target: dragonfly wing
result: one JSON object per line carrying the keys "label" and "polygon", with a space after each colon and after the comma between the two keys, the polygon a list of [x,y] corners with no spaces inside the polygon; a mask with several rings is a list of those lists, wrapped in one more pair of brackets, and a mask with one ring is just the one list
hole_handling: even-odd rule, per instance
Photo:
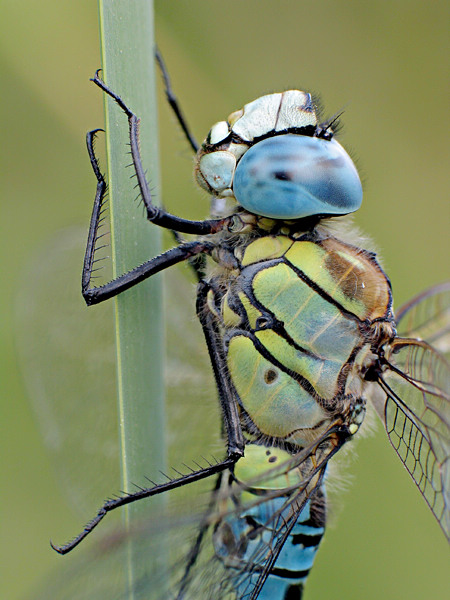
{"label": "dragonfly wing", "polygon": [[49,451],[58,481],[65,492],[70,505],[82,515],[89,514],[101,500],[104,493],[117,489],[119,480],[117,421],[115,410],[115,354],[112,305],[93,310],[87,309],[80,293],[80,276],[86,233],[78,228],[69,228],[60,232],[35,255],[28,266],[19,291],[17,313],[18,350],[28,394],[45,444]]}
{"label": "dragonfly wing", "polygon": [[[61,231],[37,253],[28,266],[19,290],[17,308],[18,349],[30,400],[59,482],[69,503],[84,521],[96,511],[104,498],[120,489],[119,456],[117,417],[113,301],[100,306],[87,308],[81,296],[79,279],[86,237],[85,229],[71,228]],[[199,507],[207,504],[203,492],[212,483],[206,482],[179,490],[181,510],[171,511],[155,520],[143,523],[140,531],[128,533],[121,531],[116,519],[113,532],[108,533],[108,522],[103,531],[97,530],[81,551],[65,557],[57,571],[34,598],[128,600],[127,583],[129,575],[126,568],[130,546],[138,548],[145,560],[137,562],[135,598],[155,599],[170,598],[167,587],[182,576],[182,559],[190,548],[200,522]],[[179,468],[185,462],[196,468],[191,459],[216,453],[221,456],[225,450],[220,437],[220,414],[206,348],[195,312],[196,286],[173,268],[165,276],[165,295],[167,350],[167,381],[169,464]],[[163,578],[156,559],[165,555],[164,548],[169,548],[167,562],[172,578]],[[156,473],[143,473],[141,484],[147,485],[146,476],[162,480]],[[194,504],[190,515],[188,505],[191,498]],[[57,532],[48,532],[54,540]],[[183,522],[177,517],[187,515]]]}
{"label": "dragonfly wing", "polygon": [[[330,442],[330,438],[326,432],[321,439],[294,456],[285,455],[278,467],[260,471],[259,476],[241,480],[245,470],[241,471],[239,462],[230,480],[223,474],[224,483],[216,493],[215,507],[210,513],[207,520],[212,524],[208,549],[215,548],[206,568],[186,569],[186,588],[193,591],[192,598],[200,597],[206,592],[206,598],[221,597],[226,593],[240,600],[255,600],[260,597],[297,597],[313,563],[325,525],[325,505],[322,487],[323,479],[328,461],[336,453],[340,446]],[[246,456],[241,462],[264,454],[268,466],[274,463],[267,456],[277,452],[258,446],[248,445],[246,449]],[[204,573],[214,573],[213,577],[206,579]],[[200,574],[200,578],[196,580],[195,572]],[[284,487],[289,481],[289,488]]]}
{"label": "dragonfly wing", "polygon": [[[184,518],[179,516],[180,512],[163,515],[141,523],[131,531],[126,532],[115,523],[114,530],[105,531],[89,545],[85,545],[82,552],[75,552],[65,557],[61,568],[29,599],[57,598],[61,600],[91,600],[128,600],[131,589],[133,600],[210,600],[215,597],[224,600],[256,600],[267,578],[269,566],[278,555],[291,526],[295,523],[299,510],[292,512],[292,519],[276,519],[276,515],[268,514],[265,526],[274,530],[269,539],[263,536],[253,539],[252,560],[248,561],[245,568],[232,569],[215,554],[215,537],[219,516],[217,512],[209,513],[207,518],[196,514],[192,511]],[[131,551],[134,557],[131,588],[129,583],[128,556]],[[195,496],[198,507],[199,496]],[[275,520],[276,528],[271,524]],[[230,518],[236,517],[230,513]]]}
{"label": "dragonfly wing", "polygon": [[425,340],[442,353],[448,355],[450,351],[450,281],[445,283],[435,286],[416,296],[400,308],[396,315],[398,333],[399,337]]}
{"label": "dragonfly wing", "polygon": [[[118,429],[113,301],[87,308],[81,295],[80,274],[86,240],[86,230],[74,227],[60,231],[37,253],[28,266],[19,291],[17,306],[18,349],[29,398],[59,481],[71,506],[84,519],[98,508],[105,496],[118,491],[120,486]],[[167,350],[167,370],[166,374],[168,411],[169,464],[177,467],[195,457],[211,454],[211,446],[222,455],[220,441],[220,416],[215,399],[216,393],[200,326],[195,314],[195,284],[190,282],[176,269],[172,269],[165,276],[165,295]],[[108,279],[109,262],[103,261],[105,268],[96,275],[104,274],[101,281]],[[141,486],[146,484],[145,476],[153,477],[155,473],[142,473]]]}
{"label": "dragonfly wing", "polygon": [[[82,551],[68,555],[55,571],[34,594],[29,596],[29,600],[42,600],[50,598],[61,600],[127,600],[131,597],[135,600],[172,600],[177,597],[174,591],[183,574],[184,558],[189,548],[190,540],[195,538],[196,522],[191,515],[183,520],[180,516],[159,514],[157,518],[139,523],[139,527],[126,531],[116,521],[114,528],[104,527],[100,535],[89,544],[85,545]],[[196,600],[207,600],[208,596],[199,594]],[[190,595],[185,597],[193,600],[195,596]],[[130,563],[130,556],[134,557]]]}
{"label": "dragonfly wing", "polygon": [[[265,482],[291,481],[288,474],[307,464],[309,472],[298,486],[298,473],[294,484],[287,491],[274,489],[270,497],[248,495],[248,489],[240,484],[220,487],[204,513],[195,517],[195,511],[207,495],[193,491],[197,484],[189,486],[192,496],[190,506],[186,506],[186,496],[183,490],[174,490],[170,505],[172,509],[177,505],[187,512],[184,520],[179,509],[140,525],[127,534],[117,531],[96,542],[94,548],[84,552],[63,575],[52,580],[42,597],[72,598],[68,591],[76,580],[78,600],[91,597],[124,600],[129,597],[127,590],[127,553],[131,547],[134,556],[132,588],[135,600],[154,600],[162,598],[173,600],[209,600],[216,597],[225,600],[253,600],[270,597],[272,586],[280,595],[279,582],[270,576],[272,569],[296,571],[297,578],[302,579],[301,571],[308,571],[323,531],[323,496],[320,488],[327,463],[336,450],[331,448],[324,453],[314,468],[310,468],[312,455],[318,447],[306,449],[263,475]],[[297,583],[292,578],[284,582],[285,588]],[[245,484],[258,485],[261,481],[254,479]],[[76,557],[69,555],[69,561]]]}
{"label": "dragonfly wing", "polygon": [[379,381],[381,387],[386,395],[384,414],[385,427],[392,445],[422,494],[446,535],[450,540],[450,497],[449,459],[450,451],[449,397],[449,365],[444,357],[427,343],[414,340],[405,340],[400,338],[395,340],[386,356],[387,366]]}

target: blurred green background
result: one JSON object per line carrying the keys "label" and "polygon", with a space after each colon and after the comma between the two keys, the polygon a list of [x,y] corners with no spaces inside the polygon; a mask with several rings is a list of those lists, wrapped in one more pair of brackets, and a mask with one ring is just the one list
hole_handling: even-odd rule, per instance
{"label": "blurred green background", "polygon": [[[172,2],[156,1],[156,36],[171,73],[174,85],[194,132],[201,140],[212,124],[261,94],[293,88],[319,92],[328,116],[345,108],[342,142],[354,155],[365,183],[365,199],[355,221],[375,241],[393,283],[397,306],[425,287],[448,278],[448,237],[449,213],[447,168],[448,156],[448,44],[449,6],[447,2],[424,3],[418,0],[355,2],[229,1],[225,3],[190,0]],[[10,599],[26,598],[43,578],[53,577],[64,560],[49,549],[48,538],[63,540],[77,531],[85,519],[70,508],[45,443],[45,425],[39,429],[30,400],[41,382],[27,371],[27,339],[40,336],[51,320],[52,298],[61,281],[57,273],[38,290],[40,276],[31,261],[68,226],[87,226],[95,184],[84,148],[85,131],[103,125],[102,96],[88,80],[100,65],[96,1],[80,0],[71,3],[52,0],[7,2],[2,5],[0,48],[3,131],[1,150],[2,190],[1,234],[2,252],[1,338],[2,468],[1,562],[3,597]],[[422,599],[444,597],[448,579],[447,547],[442,534],[379,427],[377,434],[359,442],[351,470],[351,482],[335,503],[333,524],[328,531],[309,582],[306,598]],[[202,217],[208,204],[192,183],[190,152],[160,95],[160,126],[163,200],[169,208],[185,217]],[[34,292],[48,299],[48,310],[34,316],[37,335],[31,322],[21,318]],[[77,264],[67,264],[67,273],[77,289],[82,257]],[[57,374],[56,357],[41,356],[42,370]],[[77,386],[68,382],[60,403],[76,400]],[[105,488],[98,476],[96,505],[117,488]],[[30,270],[35,276],[32,287],[25,282]]]}

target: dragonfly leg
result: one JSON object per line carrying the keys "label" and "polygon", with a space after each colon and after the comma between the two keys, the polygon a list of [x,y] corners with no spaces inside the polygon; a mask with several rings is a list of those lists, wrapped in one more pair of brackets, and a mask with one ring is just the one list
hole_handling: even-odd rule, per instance
{"label": "dragonfly leg", "polygon": [[237,458],[227,458],[225,460],[202,469],[187,474],[159,485],[141,489],[137,492],[133,493],[106,501],[97,514],[85,527],[81,533],[65,545],[59,546],[51,543],[52,548],[60,554],[66,554],[72,550],[77,546],[92,532],[108,513],[115,509],[145,498],[160,494],[209,477],[232,467],[236,463]]}
{"label": "dragonfly leg", "polygon": [[199,285],[197,295],[196,311],[201,324],[207,345],[214,374],[227,435],[227,449],[229,458],[241,458],[244,454],[244,440],[239,417],[236,395],[229,376],[220,335],[217,326],[216,318],[207,306],[207,295],[211,288],[209,284],[203,281]]}
{"label": "dragonfly leg", "polygon": [[[205,254],[199,254],[188,259],[188,263],[192,270],[194,275],[199,283],[205,276],[206,262],[206,258]],[[185,243],[187,241],[177,231],[171,230],[171,234],[178,245]]]}
{"label": "dragonfly leg", "polygon": [[192,257],[202,253],[209,253],[213,247],[211,243],[200,241],[192,241],[173,248],[151,259],[107,283],[97,287],[89,287],[92,271],[92,267],[94,263],[93,254],[88,246],[85,257],[82,279],[82,293],[87,305],[91,305],[96,304],[115,296],[157,273],[180,262],[188,260]]}
{"label": "dragonfly leg", "polygon": [[155,48],[155,58],[160,69],[164,84],[166,98],[175,115],[175,116],[181,127],[186,138],[194,152],[197,153],[199,145],[195,138],[192,134],[183,115],[177,99],[172,89],[170,78],[161,54],[158,48]]}
{"label": "dragonfly leg", "polygon": [[[214,219],[199,221],[186,220],[171,214],[153,204],[151,193],[146,179],[139,147],[139,119],[118,95],[111,90],[99,77],[97,72],[95,77],[91,80],[115,101],[128,117],[130,138],[131,154],[141,196],[147,212],[147,219],[151,222],[162,227],[171,229],[182,232],[200,235],[218,232],[227,227],[230,222],[230,218]],[[98,174],[94,168],[98,180]]]}
{"label": "dragonfly leg", "polygon": [[94,150],[94,141],[98,129],[88,132],[86,141],[92,168],[97,179],[97,185],[93,208],[91,216],[87,245],[83,264],[82,283],[82,293],[85,300],[88,305],[96,304],[117,295],[156,273],[175,264],[192,258],[204,253],[208,253],[214,246],[210,243],[198,241],[186,242],[142,264],[104,285],[97,287],[90,287],[91,279],[95,262],[95,254],[99,226],[101,222],[104,197],[106,190],[106,182],[100,170]]}

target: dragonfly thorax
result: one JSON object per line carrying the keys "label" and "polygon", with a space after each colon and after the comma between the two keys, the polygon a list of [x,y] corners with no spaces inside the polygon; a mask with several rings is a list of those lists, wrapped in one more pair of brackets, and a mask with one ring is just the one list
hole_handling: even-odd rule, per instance
{"label": "dragonfly thorax", "polygon": [[310,95],[304,92],[292,90],[287,92],[264,96],[247,105],[241,110],[231,114],[228,119],[213,126],[197,155],[196,176],[199,185],[218,198],[232,198],[241,206],[255,214],[276,219],[300,219],[313,216],[331,216],[348,214],[358,209],[362,200],[362,187],[356,168],[348,155],[339,143],[333,139],[331,130],[318,125],[315,109]]}
{"label": "dragonfly thorax", "polygon": [[[285,444],[303,447],[312,442],[334,422],[357,425],[352,435],[361,423],[348,416],[356,402],[363,398],[365,382],[361,371],[377,358],[372,351],[375,346],[381,347],[392,328],[392,302],[388,281],[373,255],[338,240],[318,227],[300,237],[290,234],[269,234],[247,239],[246,244],[234,248],[234,263],[232,273],[210,275],[208,305],[217,323],[224,348],[229,374],[240,404],[243,429],[254,438],[272,439],[275,444]],[[221,252],[225,251],[226,241],[222,240]]]}

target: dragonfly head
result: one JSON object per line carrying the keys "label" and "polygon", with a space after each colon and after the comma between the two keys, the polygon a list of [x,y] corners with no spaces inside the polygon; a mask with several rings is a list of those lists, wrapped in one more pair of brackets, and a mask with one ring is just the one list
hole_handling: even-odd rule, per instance
{"label": "dragonfly head", "polygon": [[313,216],[337,216],[354,212],[360,207],[362,199],[362,186],[356,169],[350,157],[343,148],[333,137],[331,129],[318,124],[316,113],[310,94],[295,90],[264,96],[248,104],[212,127],[197,156],[196,175],[198,184],[217,198],[233,198],[245,209],[260,216],[285,220],[300,219]]}

